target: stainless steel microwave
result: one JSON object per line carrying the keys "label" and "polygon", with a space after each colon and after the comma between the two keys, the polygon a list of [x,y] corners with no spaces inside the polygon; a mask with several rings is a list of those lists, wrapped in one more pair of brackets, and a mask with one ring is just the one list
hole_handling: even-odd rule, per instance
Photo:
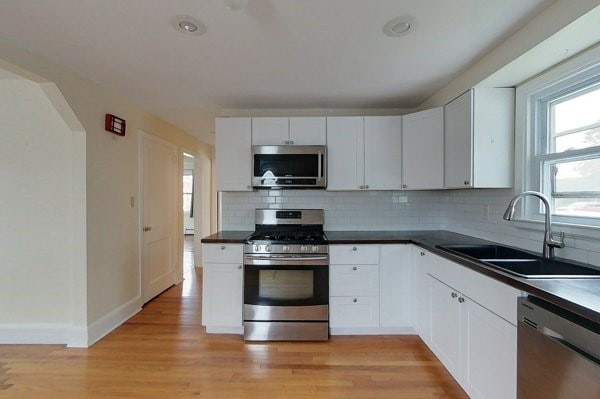
{"label": "stainless steel microwave", "polygon": [[274,146],[261,145],[252,147],[252,159],[253,165],[252,186],[258,188],[326,188],[326,180],[327,151],[326,146],[310,145],[294,145]]}

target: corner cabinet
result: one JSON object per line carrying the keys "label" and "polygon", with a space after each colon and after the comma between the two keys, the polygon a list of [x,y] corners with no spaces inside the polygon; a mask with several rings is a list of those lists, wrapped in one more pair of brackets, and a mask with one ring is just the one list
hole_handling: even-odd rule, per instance
{"label": "corner cabinet", "polygon": [[252,119],[252,145],[326,145],[326,117],[258,117]]}
{"label": "corner cabinet", "polygon": [[474,88],[466,92],[449,103],[444,108],[444,188],[511,188],[513,183],[514,103],[514,88]]}
{"label": "corner cabinet", "polygon": [[440,189],[444,188],[444,113],[443,106],[402,116],[402,188],[407,190]]}
{"label": "corner cabinet", "polygon": [[206,333],[224,333],[243,334],[242,318],[243,298],[243,244],[202,244],[203,259],[202,304],[202,323],[206,328]]}
{"label": "corner cabinet", "polygon": [[520,291],[419,248],[415,247],[416,279],[419,303],[415,307],[420,314],[416,322],[419,334],[452,375],[472,398],[499,399],[516,399],[516,352],[517,340],[516,313],[516,298],[521,295]]}
{"label": "corner cabinet", "polygon": [[400,116],[378,116],[374,117],[327,117],[328,172],[328,190],[401,190],[401,148],[402,120]]}
{"label": "corner cabinet", "polygon": [[251,118],[216,118],[215,123],[215,136],[216,178],[217,191],[251,191],[251,167],[252,163],[251,156]]}
{"label": "corner cabinet", "polygon": [[413,333],[412,313],[413,301],[411,249],[409,245],[386,245],[330,245],[330,327],[332,335],[345,334],[370,334]]}

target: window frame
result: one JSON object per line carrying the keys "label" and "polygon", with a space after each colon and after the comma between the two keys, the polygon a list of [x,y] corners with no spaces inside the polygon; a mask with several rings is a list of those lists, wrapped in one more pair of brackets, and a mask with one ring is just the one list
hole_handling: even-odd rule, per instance
{"label": "window frame", "polygon": [[[578,93],[583,94],[591,85],[600,85],[600,46],[591,49],[564,62],[518,86],[516,90],[515,131],[516,131],[515,166],[515,190],[520,191],[533,190],[550,194],[552,187],[549,186],[551,179],[543,179],[543,169],[560,161],[566,162],[600,157],[600,146],[591,147],[550,154],[551,142],[550,134],[539,134],[540,130],[551,124],[548,105],[554,101],[563,100]],[[585,229],[600,229],[600,218],[578,216],[553,213],[553,219],[558,224],[581,227]],[[522,201],[518,219],[524,221],[542,221],[543,217],[540,203],[532,201]],[[552,203],[554,198],[548,195]]]}

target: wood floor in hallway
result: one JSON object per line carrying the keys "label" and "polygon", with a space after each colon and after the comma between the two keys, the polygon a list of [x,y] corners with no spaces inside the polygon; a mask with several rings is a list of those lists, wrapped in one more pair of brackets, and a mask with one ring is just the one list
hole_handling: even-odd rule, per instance
{"label": "wood floor in hallway", "polygon": [[334,336],[329,342],[311,343],[285,342],[263,343],[246,343],[238,336],[205,334],[201,325],[201,268],[188,274],[184,283],[170,289],[145,306],[142,311],[89,349],[68,348],[48,345],[0,345],[0,398],[54,399],[87,398],[203,398],[225,399],[246,398],[281,398],[304,399],[338,398],[342,399],[389,398],[397,399],[410,398],[467,398],[465,394],[419,338],[414,336]]}

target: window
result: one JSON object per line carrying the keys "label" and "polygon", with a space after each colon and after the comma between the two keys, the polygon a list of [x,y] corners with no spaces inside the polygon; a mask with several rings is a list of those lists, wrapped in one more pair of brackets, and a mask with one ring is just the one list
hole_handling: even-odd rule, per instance
{"label": "window", "polygon": [[193,189],[193,170],[184,170],[183,181],[183,211],[185,212],[192,213],[192,203],[193,195],[192,197]]}
{"label": "window", "polygon": [[[592,61],[583,65],[575,60],[570,61],[571,69],[563,65],[560,70],[547,73],[517,89],[517,95],[526,99],[528,125],[524,146],[524,167],[522,179],[524,189],[541,191],[550,199],[552,210],[556,221],[581,225],[600,225],[600,65],[597,55]],[[540,216],[541,208],[537,202],[525,209],[526,217],[535,219]]]}

